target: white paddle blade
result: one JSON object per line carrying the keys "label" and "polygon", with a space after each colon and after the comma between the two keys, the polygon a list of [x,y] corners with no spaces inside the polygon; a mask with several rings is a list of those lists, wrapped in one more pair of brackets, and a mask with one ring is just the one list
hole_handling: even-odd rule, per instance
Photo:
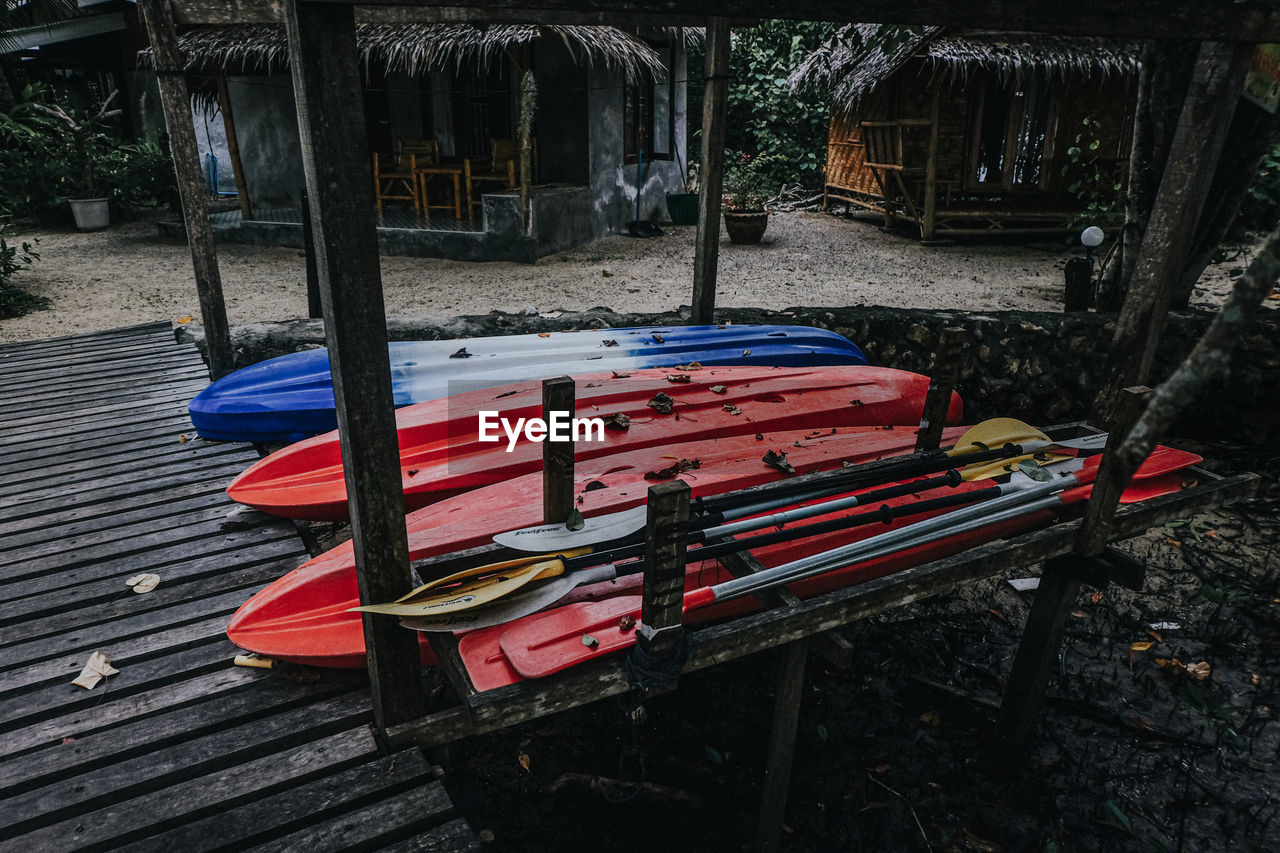
{"label": "white paddle blade", "polygon": [[500,533],[492,537],[495,543],[514,550],[531,553],[560,551],[587,543],[597,544],[623,538],[643,530],[646,522],[647,507],[642,505],[627,510],[586,518],[583,527],[571,531],[564,523],[548,524]]}

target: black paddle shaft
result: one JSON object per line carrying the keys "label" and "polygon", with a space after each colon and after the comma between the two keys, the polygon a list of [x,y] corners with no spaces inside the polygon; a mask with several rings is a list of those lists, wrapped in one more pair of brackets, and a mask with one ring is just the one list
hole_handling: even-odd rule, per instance
{"label": "black paddle shaft", "polygon": [[[898,507],[883,505],[873,511],[791,528],[784,528],[771,533],[704,546],[689,552],[688,559],[707,559],[748,549],[878,522],[886,524],[905,516],[963,505],[1001,494],[999,485]],[[859,497],[869,503],[891,499],[944,486],[956,486],[963,480],[957,471],[951,470],[940,477],[901,484],[872,492]],[[643,556],[644,542],[570,558],[563,558],[566,572]],[[707,538],[704,530],[689,531],[688,544],[701,544]],[[643,571],[643,559],[618,570],[620,575]]]}

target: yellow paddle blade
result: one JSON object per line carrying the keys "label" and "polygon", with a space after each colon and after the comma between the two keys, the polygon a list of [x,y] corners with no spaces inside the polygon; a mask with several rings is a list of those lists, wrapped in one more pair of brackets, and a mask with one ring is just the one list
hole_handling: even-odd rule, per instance
{"label": "yellow paddle blade", "polygon": [[532,581],[556,577],[564,572],[564,562],[559,557],[528,564],[507,573],[469,579],[434,595],[425,594],[411,602],[398,602],[390,604],[359,606],[349,610],[405,617],[433,616],[483,606],[520,588]]}
{"label": "yellow paddle blade", "polygon": [[554,554],[530,555],[506,561],[493,563],[461,571],[436,579],[416,588],[408,594],[397,599],[397,603],[409,603],[434,590],[470,579],[492,574],[498,574],[535,563],[550,560],[557,557],[574,557],[589,553],[593,549],[589,546],[583,546],[578,548],[561,551]]}
{"label": "yellow paddle blade", "polygon": [[1041,452],[986,462],[971,464],[960,469],[962,478],[967,481],[973,481],[993,478],[1009,474],[1017,470],[1020,462],[1027,460],[1033,460],[1042,466],[1074,457],[1068,454],[1061,454]]}
{"label": "yellow paddle blade", "polygon": [[1011,418],[993,418],[979,423],[972,427],[957,440],[953,448],[947,452],[947,456],[958,456],[983,450],[999,448],[1007,444],[1020,444],[1027,441],[1036,440],[1050,441],[1049,437],[1041,431],[1019,420]]}

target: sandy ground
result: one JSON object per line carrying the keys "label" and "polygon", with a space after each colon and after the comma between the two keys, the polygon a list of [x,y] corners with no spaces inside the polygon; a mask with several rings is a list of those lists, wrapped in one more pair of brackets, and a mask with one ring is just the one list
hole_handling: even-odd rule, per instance
{"label": "sandy ground", "polygon": [[[971,243],[927,247],[901,235],[883,233],[873,224],[820,213],[775,213],[760,247],[721,243],[718,305],[767,307],[872,305],[978,310],[1061,309],[1063,264],[1073,251],[1058,239],[1034,243]],[[502,262],[478,263],[395,257],[382,259],[386,312],[440,321],[453,316],[533,308],[544,311],[605,306],[621,312],[667,311],[690,302],[694,227],[667,227],[664,236],[647,240],[618,235],[528,265]],[[189,251],[183,242],[161,236],[153,221],[136,221],[115,225],[104,232],[82,234],[70,229],[18,231],[19,239],[37,238],[41,261],[17,280],[29,290],[52,298],[53,308],[0,323],[0,342],[29,340],[190,317],[200,320]],[[229,321],[234,324],[306,317],[305,275],[301,251],[220,243],[219,260]],[[1237,262],[1210,268],[1196,303],[1216,305]]]}

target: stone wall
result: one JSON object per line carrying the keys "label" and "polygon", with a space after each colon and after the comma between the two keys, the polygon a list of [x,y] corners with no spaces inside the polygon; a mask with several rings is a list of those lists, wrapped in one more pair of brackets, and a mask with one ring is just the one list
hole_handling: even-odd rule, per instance
{"label": "stone wall", "polygon": [[[793,308],[781,313],[752,309],[721,309],[716,315],[722,321],[820,326],[836,331],[861,345],[871,363],[927,373],[940,329],[956,325],[969,331],[970,341],[958,388],[966,403],[966,422],[1007,415],[1042,424],[1085,418],[1092,404],[1114,328],[1114,315],[1037,312],[948,312],[872,307],[832,309]],[[1262,443],[1280,436],[1280,321],[1268,314],[1240,341],[1228,376],[1214,383],[1202,400],[1187,400],[1184,415],[1174,430],[1180,436]],[[677,312],[645,315],[619,314],[604,308],[545,317],[534,312],[463,317],[438,325],[400,316],[389,319],[392,339],[425,340],[598,327],[678,324],[687,323],[688,308]],[[238,327],[232,331],[238,365],[325,343],[321,322],[301,321]],[[1211,314],[1172,314],[1157,361],[1153,383],[1162,380],[1175,368],[1207,327]],[[178,335],[201,342],[198,330],[178,329]]]}

